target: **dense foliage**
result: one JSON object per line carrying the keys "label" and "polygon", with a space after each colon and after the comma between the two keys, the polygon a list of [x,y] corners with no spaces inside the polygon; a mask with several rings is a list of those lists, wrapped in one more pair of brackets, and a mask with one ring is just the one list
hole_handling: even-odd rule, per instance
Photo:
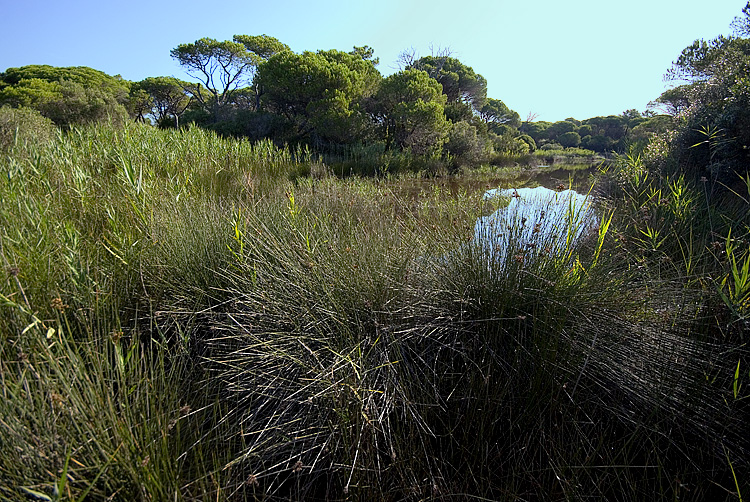
{"label": "dense foliage", "polygon": [[[333,163],[346,163],[353,150],[367,149],[376,168],[369,172],[385,172],[397,164],[407,169],[452,170],[484,164],[533,163],[532,151],[548,142],[568,147],[587,146],[570,134],[559,143],[556,136],[539,137],[531,126],[524,132],[519,115],[500,100],[486,97],[486,79],[447,53],[412,59],[401,71],[385,77],[376,69],[379,62],[370,46],[355,47],[349,53],[335,50],[293,53],[287,45],[270,36],[235,35],[232,40],[220,41],[206,37],[174,48],[170,53],[195,81],[185,81],[172,77],[150,77],[138,82],[128,82],[90,68],[56,68],[45,66],[10,68],[0,75],[0,104],[34,109],[63,127],[114,120],[122,122],[128,114],[134,120],[171,128],[192,123],[227,136],[245,137],[255,141],[269,138],[277,144],[309,145]],[[605,154],[613,143],[593,144]],[[396,155],[402,159],[395,164],[391,161]]]}
{"label": "dense foliage", "polygon": [[127,118],[126,104],[128,99],[129,84],[118,77],[112,77],[100,71],[85,67],[58,68],[44,65],[33,65],[20,68],[10,68],[0,75],[0,104],[7,104],[14,107],[26,107],[36,109],[61,127],[109,120],[122,121]]}
{"label": "dense foliage", "polygon": [[[736,173],[742,176],[748,173],[750,158],[750,76],[750,39],[743,37],[750,34],[750,3],[735,21],[736,36],[720,36],[710,41],[698,40],[683,50],[668,73],[668,77],[680,85],[664,93],[656,102],[665,106],[675,115],[675,126],[663,140],[669,143],[671,164],[668,168],[672,172],[679,170],[691,173],[696,179],[703,176],[716,182],[732,184],[737,181]],[[663,156],[665,152],[653,151],[654,156]]]}
{"label": "dense foliage", "polygon": [[262,102],[266,110],[282,116],[290,125],[295,135],[289,139],[296,142],[304,139],[310,143],[321,146],[331,143],[338,144],[361,141],[369,137],[372,126],[365,108],[367,100],[376,92],[381,76],[372,63],[356,55],[333,50],[297,54],[287,51],[272,56],[261,68],[258,77],[258,87],[263,91]]}

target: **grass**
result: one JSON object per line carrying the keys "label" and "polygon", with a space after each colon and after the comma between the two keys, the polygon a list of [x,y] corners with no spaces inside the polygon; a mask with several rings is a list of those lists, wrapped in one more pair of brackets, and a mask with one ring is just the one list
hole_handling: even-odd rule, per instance
{"label": "grass", "polygon": [[601,158],[594,151],[581,148],[567,148],[563,149],[557,149],[549,150],[539,149],[533,152],[533,157],[539,162],[543,162],[549,165],[553,165],[580,164],[585,163],[592,164]]}
{"label": "grass", "polygon": [[532,248],[512,239],[502,251],[475,238],[475,221],[497,208],[477,180],[456,189],[443,179],[424,186],[411,177],[335,178],[311,152],[219,138],[202,130],[160,131],[144,126],[75,129],[46,143],[18,142],[1,157],[0,255],[5,274],[0,290],[0,430],[0,500],[340,500],[615,499],[738,500],[747,487],[748,462],[746,308],[748,220],[742,212],[744,191],[728,192],[722,205],[682,177],[659,178],[634,157],[612,167],[606,222],[577,242],[539,241]]}

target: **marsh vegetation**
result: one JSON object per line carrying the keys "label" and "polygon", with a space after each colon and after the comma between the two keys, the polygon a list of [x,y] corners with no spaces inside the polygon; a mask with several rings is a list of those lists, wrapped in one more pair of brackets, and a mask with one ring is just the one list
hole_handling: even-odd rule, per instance
{"label": "marsh vegetation", "polygon": [[748,305],[747,193],[723,192],[721,206],[712,201],[711,186],[650,174],[638,158],[621,158],[599,182],[601,222],[586,238],[560,245],[560,237],[544,233],[533,247],[511,238],[501,251],[475,238],[475,222],[498,207],[477,181],[453,188],[439,178],[416,190],[414,178],[337,178],[310,152],[226,139],[199,129],[162,131],[143,124],[123,127],[94,126],[55,135],[46,142],[17,141],[3,158],[2,316],[0,497],[11,500],[32,492],[41,498],[115,500],[391,499],[551,497],[640,499],[649,496],[731,499],[746,483],[747,457]]}
{"label": "marsh vegetation", "polygon": [[[245,55],[254,72],[247,88],[219,90],[160,78],[131,84],[90,69],[27,67],[4,71],[0,87],[0,309],[0,500],[580,500],[740,500],[750,492],[750,351],[750,178],[747,134],[750,3],[737,23],[739,34],[689,46],[674,65],[684,83],[658,99],[673,109],[668,117],[636,113],[551,124],[522,121],[500,101],[488,99],[482,76],[444,53],[406,61],[408,68],[382,79],[370,48],[295,54],[273,37],[239,37],[225,44],[206,38],[173,50],[176,59],[196,49],[209,59],[230,49]],[[597,218],[578,219],[578,202],[521,213],[515,201],[539,186],[564,194],[589,194]],[[318,84],[315,89],[293,86],[296,76]]]}

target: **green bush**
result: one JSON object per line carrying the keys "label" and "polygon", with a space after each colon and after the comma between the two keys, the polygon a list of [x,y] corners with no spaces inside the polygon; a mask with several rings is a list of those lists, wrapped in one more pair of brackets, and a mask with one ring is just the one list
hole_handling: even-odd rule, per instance
{"label": "green bush", "polygon": [[563,150],[563,146],[561,144],[552,142],[553,143],[547,143],[538,148],[540,149],[538,150],[546,151],[559,150]]}
{"label": "green bush", "polygon": [[468,166],[478,166],[486,157],[486,147],[484,138],[478,136],[476,127],[464,121],[451,124],[451,128],[448,135],[448,140],[443,149],[454,158],[455,168],[465,165]]}
{"label": "green bush", "polygon": [[571,131],[560,135],[558,138],[558,142],[565,148],[573,148],[578,147],[581,143],[581,136],[576,132]]}
{"label": "green bush", "polygon": [[48,142],[56,135],[57,129],[54,125],[51,120],[41,115],[38,111],[27,108],[12,108],[7,105],[0,107],[0,151],[6,151],[16,146],[34,144],[43,144]]}
{"label": "green bush", "polygon": [[85,67],[58,68],[45,65],[31,65],[18,68],[8,68],[0,77],[4,85],[0,89],[0,104],[9,104],[15,107],[26,107],[38,110],[57,125],[63,127],[101,122],[109,122],[122,124],[129,119],[126,107],[128,96],[128,83],[117,77],[113,77],[99,71]]}

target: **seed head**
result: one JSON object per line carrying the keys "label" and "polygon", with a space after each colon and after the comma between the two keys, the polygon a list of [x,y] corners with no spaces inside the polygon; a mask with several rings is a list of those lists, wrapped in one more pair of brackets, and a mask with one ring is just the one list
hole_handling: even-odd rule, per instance
{"label": "seed head", "polygon": [[53,391],[53,392],[50,393],[50,400],[54,409],[58,410],[62,410],[63,409],[64,399],[61,395]]}
{"label": "seed head", "polygon": [[121,330],[113,330],[110,335],[113,342],[113,343],[117,344],[122,337],[123,335],[123,331]]}
{"label": "seed head", "polygon": [[62,313],[65,309],[69,307],[68,305],[64,303],[60,297],[56,297],[51,300],[50,304],[52,308]]}

